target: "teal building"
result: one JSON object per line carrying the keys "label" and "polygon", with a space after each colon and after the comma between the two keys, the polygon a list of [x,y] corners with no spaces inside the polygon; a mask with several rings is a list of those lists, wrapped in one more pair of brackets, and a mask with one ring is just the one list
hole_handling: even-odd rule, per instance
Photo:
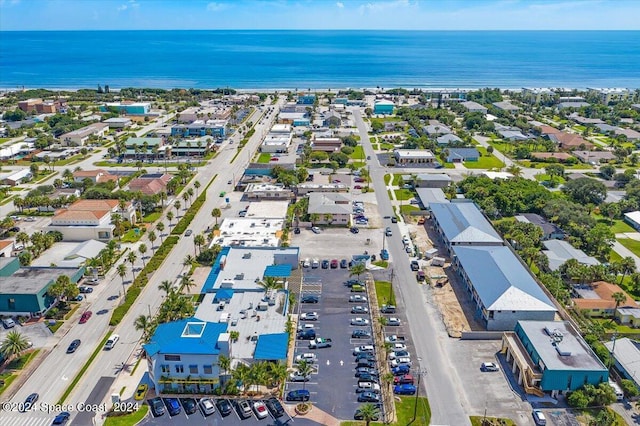
{"label": "teal building", "polygon": [[150,113],[151,105],[150,103],[142,102],[112,102],[99,106],[100,112],[109,112],[115,110],[120,114],[133,115],[146,115]]}
{"label": "teal building", "polygon": [[390,101],[386,100],[383,100],[376,102],[374,106],[374,114],[389,115],[393,114],[394,110],[394,103]]}
{"label": "teal building", "polygon": [[48,295],[47,291],[60,275],[67,275],[73,283],[77,283],[84,274],[85,268],[65,268],[31,267],[21,268],[18,257],[0,258],[0,315],[17,316],[40,316],[50,308],[55,303],[55,299]]}

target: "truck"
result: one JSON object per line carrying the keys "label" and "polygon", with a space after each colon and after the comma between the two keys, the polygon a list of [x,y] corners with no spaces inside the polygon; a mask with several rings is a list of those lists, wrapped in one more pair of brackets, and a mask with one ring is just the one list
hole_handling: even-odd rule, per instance
{"label": "truck", "polygon": [[385,342],[390,343],[404,343],[406,340],[407,339],[403,336],[395,335],[390,335],[385,338]]}
{"label": "truck", "polygon": [[308,346],[310,350],[311,349],[327,348],[332,346],[332,340],[329,338],[317,338],[310,341]]}

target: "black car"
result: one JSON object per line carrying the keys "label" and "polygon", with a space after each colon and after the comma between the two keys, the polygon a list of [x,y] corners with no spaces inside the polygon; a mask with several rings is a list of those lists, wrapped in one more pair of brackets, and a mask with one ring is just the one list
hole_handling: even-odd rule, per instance
{"label": "black car", "polygon": [[352,287],[354,285],[364,285],[364,283],[356,279],[350,279],[346,281],[345,280],[344,285],[348,287]]}
{"label": "black car", "polygon": [[374,361],[375,363],[376,358],[374,357],[376,356],[371,353],[368,353],[364,352],[366,353],[358,353],[356,356],[355,361],[358,362],[359,362],[363,360]]}
{"label": "black car", "polygon": [[215,402],[216,406],[222,417],[225,417],[232,413],[232,406],[230,402],[226,399],[217,399]]}
{"label": "black car", "polygon": [[366,360],[362,359],[358,361],[356,367],[358,368],[362,367],[375,368],[376,366],[376,362],[374,361]]}
{"label": "black car", "polygon": [[80,339],[76,339],[72,341],[68,348],[66,352],[67,354],[74,353],[81,343],[81,341]]}
{"label": "black car", "polygon": [[150,399],[149,398],[148,403],[151,409],[152,413],[154,417],[158,417],[164,415],[165,411],[165,407],[160,397],[155,397],[157,398]]}
{"label": "black car", "polygon": [[167,408],[169,415],[172,417],[177,415],[180,414],[181,410],[179,402],[180,401],[176,398],[163,398],[163,400]]}
{"label": "black car", "polygon": [[272,397],[266,400],[265,399],[265,404],[270,412],[274,418],[278,418],[283,416],[285,413],[285,411],[283,407],[278,399]]}
{"label": "black car", "polygon": [[370,332],[366,330],[358,329],[357,329],[352,332],[351,338],[358,339],[367,339],[372,337]]}
{"label": "black car", "polygon": [[301,232],[300,228],[298,227],[297,226],[294,230],[294,234],[300,234]]}
{"label": "black car", "polygon": [[359,228],[355,227],[351,227],[350,230],[351,233],[355,234],[359,233]]}
{"label": "black car", "polygon": [[186,414],[192,414],[196,412],[197,411],[197,407],[196,402],[193,398],[180,398],[180,402],[182,405],[184,409]]}
{"label": "black car", "polygon": [[34,403],[38,400],[40,394],[36,393],[31,393],[26,399],[22,408],[23,413],[32,409]]}
{"label": "black car", "polygon": [[319,297],[314,295],[304,295],[300,300],[301,303],[318,303],[319,301]]}
{"label": "black car", "polygon": [[397,223],[398,221],[397,217],[393,216],[392,218],[391,216],[391,222],[393,223]]}
{"label": "black car", "polygon": [[376,383],[378,379],[378,377],[373,375],[369,373],[361,373],[360,375],[359,373],[358,380],[360,382],[369,382]]}
{"label": "black car", "polygon": [[52,423],[52,425],[62,425],[66,424],[70,417],[70,413],[65,411],[66,412],[62,412],[55,417]]}
{"label": "black car", "polygon": [[360,402],[374,402],[376,403],[380,401],[380,396],[371,391],[367,391],[359,394],[357,401]]}
{"label": "black car", "polygon": [[329,267],[329,260],[325,260],[327,259],[323,260],[322,261],[321,265],[322,269],[328,269]]}
{"label": "black car", "polygon": [[316,338],[316,334],[315,330],[311,329],[307,330],[306,330],[298,332],[297,337],[298,340],[312,340]]}
{"label": "black car", "polygon": [[348,264],[346,259],[342,259],[340,262],[340,268],[345,269],[347,268]]}

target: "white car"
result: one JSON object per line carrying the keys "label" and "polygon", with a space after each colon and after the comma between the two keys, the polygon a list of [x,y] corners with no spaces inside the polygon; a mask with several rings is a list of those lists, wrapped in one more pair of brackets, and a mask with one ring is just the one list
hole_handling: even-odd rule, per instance
{"label": "white car", "polygon": [[310,229],[316,234],[319,234],[321,231],[319,227],[314,226]]}
{"label": "white car", "polygon": [[487,372],[495,372],[499,371],[499,368],[497,364],[493,362],[483,362],[481,366],[481,370]]}
{"label": "white car", "polygon": [[410,366],[411,366],[411,359],[408,357],[400,357],[391,361],[391,367],[395,368],[396,367],[402,364],[404,364]]}
{"label": "white car", "polygon": [[289,376],[289,381],[294,382],[305,382],[310,380],[309,376],[303,376],[296,372],[292,372]]}
{"label": "white car", "polygon": [[393,343],[390,349],[393,351],[406,351],[407,348],[405,344],[401,343]]}
{"label": "white car", "polygon": [[410,355],[408,351],[404,350],[402,350],[398,351],[392,352],[388,354],[388,358],[389,360],[393,360],[397,358],[410,358]]}
{"label": "white car", "polygon": [[112,349],[115,345],[119,339],[119,335],[115,334],[109,338],[105,344],[105,349],[108,350]]}
{"label": "white car", "polygon": [[350,303],[367,302],[367,300],[366,296],[357,295],[353,295],[349,297],[349,301]]}
{"label": "white car", "polygon": [[319,317],[317,312],[310,312],[306,313],[302,313],[300,316],[300,320],[307,321],[317,321]]}
{"label": "white car", "polygon": [[215,406],[211,399],[209,398],[202,398],[199,403],[200,408],[202,412],[205,417],[210,415],[214,413],[215,411]]}
{"label": "white car", "polygon": [[399,318],[393,317],[391,317],[387,319],[386,325],[389,326],[400,326],[401,324],[401,322]]}
{"label": "white car", "polygon": [[356,389],[356,393],[362,393],[360,392],[370,391],[375,393],[379,393],[380,391],[380,386],[378,383],[368,382],[358,382],[357,388]]}
{"label": "white car", "polygon": [[268,415],[268,411],[266,406],[264,402],[260,401],[255,401],[253,404],[253,410],[255,414],[258,419],[263,419],[267,417]]}
{"label": "white car", "polygon": [[354,356],[360,353],[370,353],[374,352],[374,348],[375,349],[373,345],[362,345],[360,346],[355,348],[353,352]]}
{"label": "white car", "polygon": [[316,354],[312,353],[304,353],[297,355],[295,358],[295,362],[298,363],[302,361],[306,361],[309,363],[313,363],[317,362],[317,358]]}
{"label": "white car", "polygon": [[303,268],[309,268],[311,266],[311,262],[309,258],[305,258],[307,259],[304,259],[303,264],[302,263]]}
{"label": "white car", "polygon": [[369,320],[364,318],[358,317],[354,318],[352,318],[350,323],[351,325],[360,326],[364,326],[369,325]]}

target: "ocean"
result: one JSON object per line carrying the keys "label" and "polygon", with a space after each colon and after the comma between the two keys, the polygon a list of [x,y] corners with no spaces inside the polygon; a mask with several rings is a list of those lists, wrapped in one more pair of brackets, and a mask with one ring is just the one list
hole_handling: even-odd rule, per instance
{"label": "ocean", "polygon": [[0,88],[96,88],[99,84],[112,87],[278,89],[392,88],[563,87],[617,87],[640,88],[640,31],[281,31],[100,31],[0,32]]}

